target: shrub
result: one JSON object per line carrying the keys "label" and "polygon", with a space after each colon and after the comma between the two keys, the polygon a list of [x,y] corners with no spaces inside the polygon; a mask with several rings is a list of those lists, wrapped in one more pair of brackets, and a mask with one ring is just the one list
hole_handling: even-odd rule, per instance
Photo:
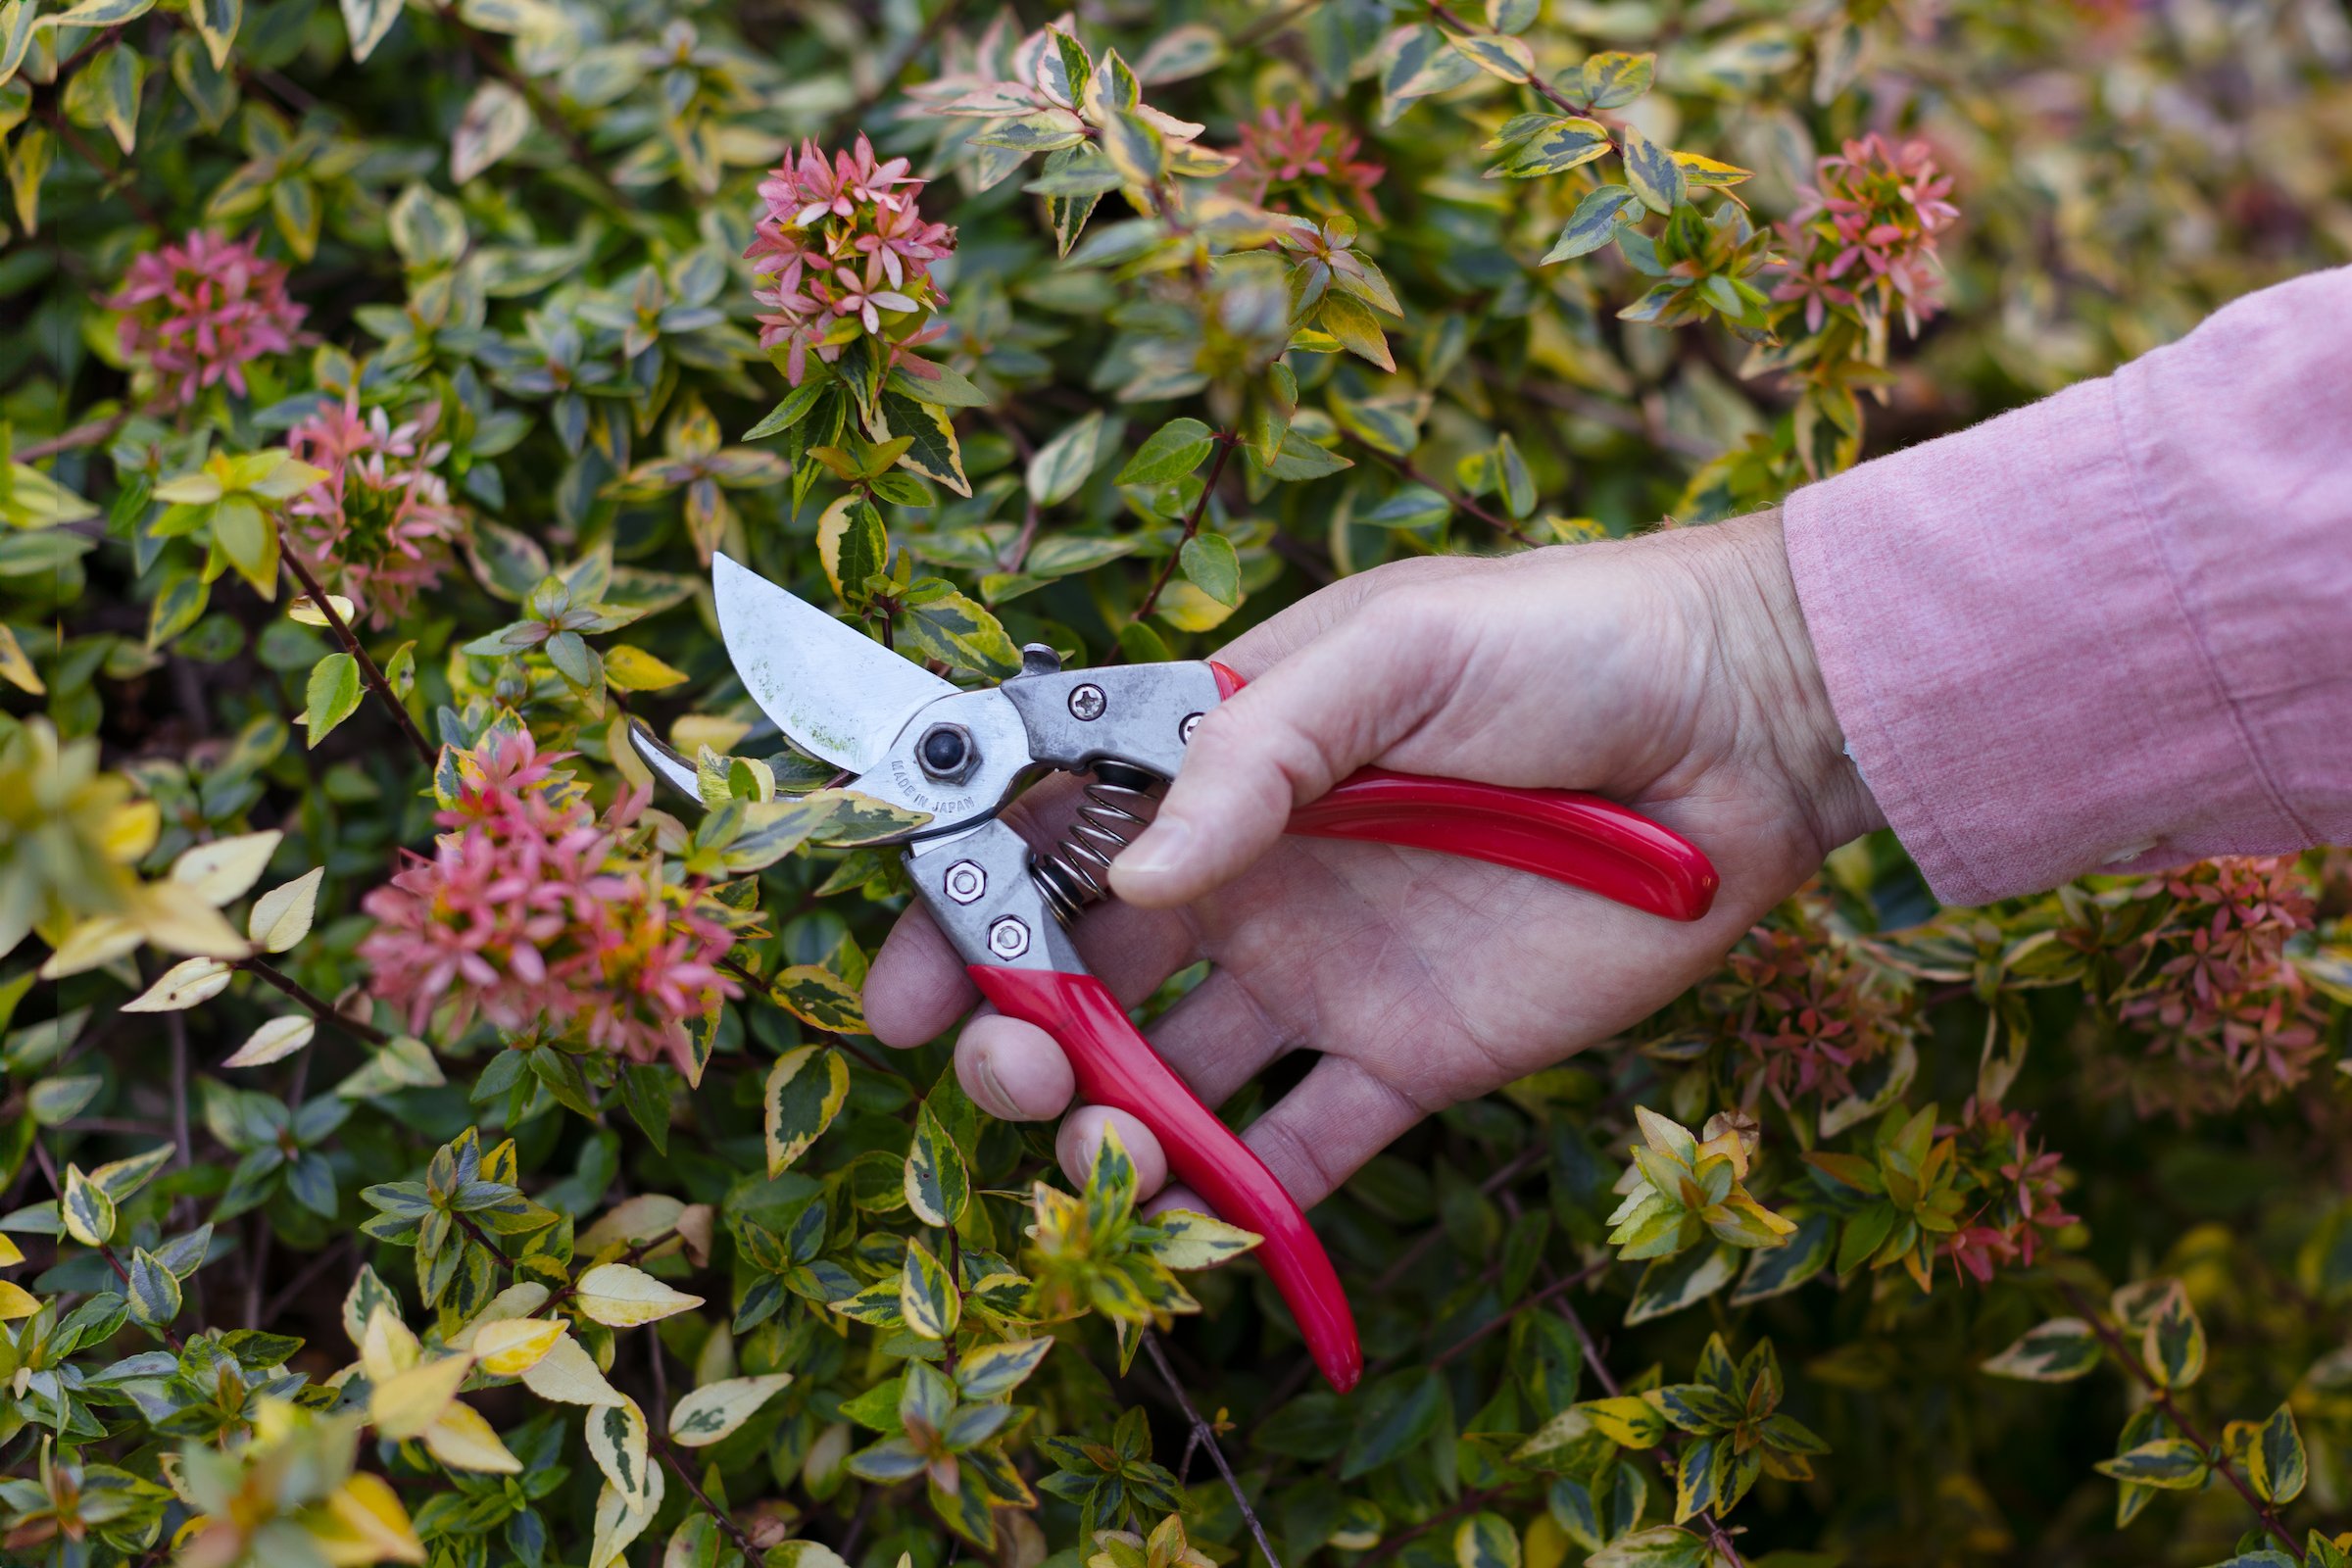
{"label": "shrub", "polygon": [[[1434,1117],[1317,1209],[1373,1361],[1354,1394],[1321,1388],[1244,1234],[1200,1216],[1140,1217],[1123,1151],[1067,1184],[1043,1130],[991,1121],[956,1087],[947,1042],[890,1054],[866,1038],[858,988],[905,891],[873,808],[754,723],[710,628],[704,568],[721,548],[962,682],[1004,677],[1031,640],[1084,662],[1194,657],[1318,584],[1396,557],[1513,550],[1707,521],[2141,353],[2229,297],[2352,249],[2352,29],[2332,0],[2246,7],[1532,0],[1096,3],[1059,20],[921,4],[317,0],[9,0],[0,9],[0,120],[14,221],[0,255],[0,1056],[1,1557],[26,1563],[577,1565],[1136,1568],[1268,1558],[1292,1568],[1602,1568],[1991,1562],[2345,1562],[2352,1258],[2338,1075],[2352,995],[2352,868],[2339,853],[2094,879],[1984,910],[1938,909],[1890,838],[1849,845],[1693,990],[1619,1041]],[[638,716],[701,760],[702,802],[658,802],[624,736]],[[1283,1067],[1222,1108],[1239,1125],[1292,1079]]]}

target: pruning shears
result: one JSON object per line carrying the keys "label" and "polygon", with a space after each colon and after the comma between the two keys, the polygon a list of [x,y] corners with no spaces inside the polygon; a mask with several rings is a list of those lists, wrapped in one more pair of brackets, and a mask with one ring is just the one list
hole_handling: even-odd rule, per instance
{"label": "pruning shears", "polygon": [[[929,818],[900,838],[910,882],[985,996],[1002,1011],[1045,1029],[1065,1050],[1084,1100],[1132,1113],[1158,1137],[1174,1173],[1228,1220],[1265,1238],[1257,1254],[1286,1300],[1321,1371],[1343,1393],[1355,1383],[1363,1365],[1352,1314],[1332,1265],[1298,1206],[1260,1161],[1153,1052],[1105,986],[1088,971],[1066,933],[1087,906],[1105,897],[1110,859],[1150,821],[1146,811],[1180,766],[1197,724],[1244,682],[1214,662],[1181,662],[1066,670],[1052,648],[1028,645],[1020,671],[996,686],[964,691],[722,555],[712,565],[716,614],[727,651],[748,693],[795,747],[855,775],[855,790]],[[1670,919],[1693,921],[1707,912],[1719,879],[1697,848],[1637,812],[1593,796],[1363,769],[1290,817],[1288,832],[1441,851],[1533,872]],[[999,815],[1026,785],[1050,770],[1092,775],[1073,826],[1053,851],[1038,853]],[[649,766],[689,796],[699,791],[696,764],[633,725],[632,742]]]}

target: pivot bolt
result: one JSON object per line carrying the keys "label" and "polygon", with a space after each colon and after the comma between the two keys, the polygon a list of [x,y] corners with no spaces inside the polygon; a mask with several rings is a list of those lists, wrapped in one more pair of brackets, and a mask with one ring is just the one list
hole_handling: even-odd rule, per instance
{"label": "pivot bolt", "polygon": [[986,893],[987,879],[984,869],[974,861],[964,860],[950,866],[943,879],[944,890],[953,901],[960,905],[969,905],[979,900]]}
{"label": "pivot bolt", "polygon": [[1018,958],[1026,953],[1030,944],[1030,932],[1025,923],[1016,917],[1005,916],[993,923],[989,930],[988,945],[991,952],[1000,957],[1008,960]]}
{"label": "pivot bolt", "polygon": [[1081,721],[1092,721],[1101,717],[1107,709],[1107,697],[1100,686],[1088,682],[1073,689],[1068,700],[1069,711]]}
{"label": "pivot bolt", "polygon": [[923,737],[917,747],[918,760],[925,774],[934,779],[946,782],[960,782],[976,759],[976,751],[969,734],[961,725],[941,723],[932,727]]}
{"label": "pivot bolt", "polygon": [[1204,715],[1199,711],[1187,715],[1180,721],[1179,728],[1180,741],[1188,746]]}

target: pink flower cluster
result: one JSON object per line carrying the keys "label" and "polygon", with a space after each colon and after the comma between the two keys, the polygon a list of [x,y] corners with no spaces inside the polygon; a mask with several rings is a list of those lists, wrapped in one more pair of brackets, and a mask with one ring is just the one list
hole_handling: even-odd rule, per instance
{"label": "pink flower cluster", "polygon": [[1752,1109],[1766,1090],[1783,1108],[1801,1097],[1817,1094],[1825,1106],[1855,1094],[1852,1073],[1894,1048],[1909,1030],[1897,999],[1872,984],[1869,970],[1819,926],[1807,931],[1780,931],[1759,925],[1726,959],[1727,977],[1705,988],[1704,1001],[1738,1044],[1745,1059],[1740,1063],[1743,1104]]}
{"label": "pink flower cluster", "polygon": [[[1972,1136],[1961,1160],[1992,1190],[1992,1200],[1939,1244],[1939,1251],[1982,1284],[1989,1284],[1997,1264],[2033,1267],[2036,1254],[2060,1232],[2080,1221],[2059,1206],[2061,1184],[2057,1174],[2063,1156],[2027,1140],[2032,1116],[1970,1099],[1958,1133]],[[1989,1179],[1997,1170],[1998,1186]]]}
{"label": "pink flower cluster", "polygon": [[1779,302],[1803,301],[1807,330],[1819,332],[1831,306],[1857,308],[1866,302],[1883,314],[1900,306],[1911,336],[1941,308],[1936,236],[1958,219],[1960,210],[1948,200],[1953,177],[1939,172],[1926,141],[1910,141],[1897,148],[1874,132],[1843,144],[1842,153],[1817,160],[1817,186],[1801,189],[1798,212],[1778,227],[1788,253],[1771,263],[1788,274],[1771,296]]}
{"label": "pink flower cluster", "polygon": [[294,542],[326,587],[343,593],[370,612],[372,625],[381,628],[400,618],[416,593],[435,586],[451,560],[451,542],[465,530],[465,512],[450,503],[447,481],[433,469],[449,456],[451,443],[431,439],[440,421],[440,403],[429,402],[397,425],[380,406],[361,414],[356,387],[342,405],[323,408],[288,432],[288,449],[299,459],[328,473],[290,505]]}
{"label": "pink flower cluster", "polygon": [[[1371,190],[1386,174],[1385,166],[1353,160],[1361,138],[1329,123],[1307,121],[1296,101],[1280,111],[1270,107],[1262,110],[1255,124],[1244,121],[1237,127],[1241,140],[1237,165],[1225,175],[1238,194],[1253,205],[1267,206],[1269,191],[1279,187],[1300,191],[1310,207],[1330,217],[1342,210],[1341,198],[1351,199],[1372,222],[1382,220]],[[1273,210],[1290,211],[1279,193],[1272,205]]]}
{"label": "pink flower cluster", "polygon": [[2171,897],[2176,905],[2154,936],[2158,962],[2154,978],[2123,1004],[2120,1016],[2151,1038],[2151,1052],[2169,1052],[2181,1063],[2221,1079],[2219,1102],[2231,1104],[2250,1090],[2266,1100],[2298,1083],[2325,1047],[2320,1030],[2326,1018],[2286,950],[2290,938],[2314,927],[2314,892],[2295,856],[2215,859],[2151,879],[2137,890],[2141,898]]}
{"label": "pink flower cluster", "polygon": [[455,1003],[448,1027],[462,1031],[477,1014],[508,1030],[570,1031],[600,1050],[647,1062],[665,1053],[685,1071],[693,1061],[686,1022],[740,992],[715,966],[734,940],[725,925],[697,907],[697,891],[666,883],[659,858],[633,858],[619,849],[622,835],[646,806],[650,791],[631,792],[602,818],[552,770],[566,754],[540,755],[526,732],[498,739],[468,755],[470,779],[455,807],[436,814],[444,832],[430,860],[410,853],[406,868],[365,898],[364,909],[379,923],[358,950],[373,968],[372,991],[405,1011],[416,1031],[444,1003]]}
{"label": "pink flower cluster", "polygon": [[191,401],[200,390],[223,381],[240,396],[248,392],[241,367],[267,354],[291,352],[306,308],[286,297],[286,266],[262,259],[249,243],[199,230],[188,233],[183,241],[134,258],[120,293],[103,301],[107,308],[127,313],[119,325],[119,343],[126,358],[147,363],[166,379],[160,398],[166,408]]}
{"label": "pink flower cluster", "polygon": [[[827,156],[807,140],[796,163],[788,159],[758,187],[767,210],[746,254],[767,285],[755,290],[755,299],[774,313],[758,317],[762,348],[785,348],[787,379],[797,387],[805,377],[808,352],[831,364],[860,329],[883,343],[888,364],[902,364],[914,375],[936,376],[906,351],[941,336],[945,324],[920,320],[923,313],[945,307],[947,298],[929,280],[928,264],[953,253],[956,235],[947,224],[923,221],[915,201],[925,182],[911,177],[905,157],[877,163],[868,139],[860,133],[853,152]],[[904,318],[886,322],[884,312]]]}

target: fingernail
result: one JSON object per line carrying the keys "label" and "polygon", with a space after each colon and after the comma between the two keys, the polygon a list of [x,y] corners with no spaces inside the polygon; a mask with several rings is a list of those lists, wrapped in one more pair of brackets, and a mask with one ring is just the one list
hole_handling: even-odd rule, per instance
{"label": "fingernail", "polygon": [[990,1054],[981,1052],[974,1059],[974,1075],[978,1080],[982,1093],[979,1097],[990,1113],[1004,1120],[1022,1120],[1019,1109],[995,1072]]}
{"label": "fingernail", "polygon": [[1140,838],[1117,858],[1118,866],[1132,873],[1154,875],[1174,870],[1187,854],[1193,835],[1189,824],[1179,817],[1163,817],[1155,821]]}

